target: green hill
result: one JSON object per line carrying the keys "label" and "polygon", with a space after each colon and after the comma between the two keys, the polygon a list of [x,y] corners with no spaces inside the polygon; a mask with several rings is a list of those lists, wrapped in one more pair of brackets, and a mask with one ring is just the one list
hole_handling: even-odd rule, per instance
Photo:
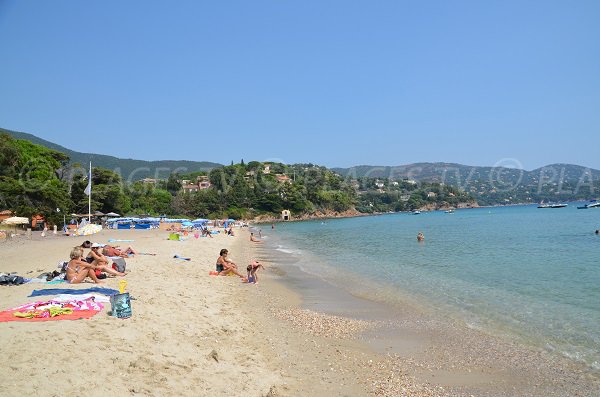
{"label": "green hill", "polygon": [[214,168],[222,167],[221,164],[210,162],[203,162],[180,160],[171,160],[149,161],[130,159],[124,159],[107,155],[77,152],[27,133],[8,130],[0,128],[0,133],[7,133],[17,139],[23,139],[63,153],[69,156],[71,165],[78,163],[84,166],[91,161],[94,166],[105,168],[117,172],[122,176],[124,180],[134,181],[146,178],[155,178],[166,179],[172,171],[176,171],[182,174],[200,171],[209,171]]}
{"label": "green hill", "polygon": [[477,199],[480,204],[504,204],[547,201],[564,201],[592,199],[597,198],[600,194],[600,171],[595,169],[571,164],[552,164],[529,171],[515,168],[470,166],[453,163],[443,163],[418,163],[396,166],[369,166],[365,165],[348,168],[333,168],[332,170],[345,177],[352,178],[361,178],[366,177],[399,180],[411,180],[419,182],[436,182],[457,187],[462,190],[470,193]]}

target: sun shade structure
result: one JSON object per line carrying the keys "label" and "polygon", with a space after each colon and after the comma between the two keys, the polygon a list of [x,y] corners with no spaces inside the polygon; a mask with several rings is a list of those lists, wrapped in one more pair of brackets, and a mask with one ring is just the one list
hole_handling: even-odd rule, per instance
{"label": "sun shade structure", "polygon": [[27,224],[29,223],[29,219],[24,217],[10,217],[1,222],[3,223],[1,224],[10,225],[14,225]]}

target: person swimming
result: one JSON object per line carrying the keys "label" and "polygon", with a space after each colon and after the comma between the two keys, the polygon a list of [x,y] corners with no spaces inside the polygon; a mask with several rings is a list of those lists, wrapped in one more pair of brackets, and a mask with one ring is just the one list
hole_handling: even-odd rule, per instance
{"label": "person swimming", "polygon": [[419,232],[417,236],[417,241],[420,242],[424,241],[425,239],[424,234],[421,232]]}

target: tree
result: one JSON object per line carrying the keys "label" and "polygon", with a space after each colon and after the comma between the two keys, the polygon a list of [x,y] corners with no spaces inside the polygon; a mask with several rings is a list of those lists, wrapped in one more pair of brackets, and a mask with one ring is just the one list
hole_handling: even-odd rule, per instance
{"label": "tree", "polygon": [[0,196],[4,207],[13,210],[17,215],[29,217],[40,214],[53,223],[57,223],[62,218],[56,210],[69,211],[72,205],[67,190],[67,185],[57,177],[57,172],[68,161],[68,157],[63,154],[28,141],[15,139],[7,134],[1,134],[0,139]]}
{"label": "tree", "polygon": [[171,173],[168,178],[166,185],[166,188],[169,193],[174,196],[175,195],[182,189],[182,186],[179,180],[179,175],[175,173]]}

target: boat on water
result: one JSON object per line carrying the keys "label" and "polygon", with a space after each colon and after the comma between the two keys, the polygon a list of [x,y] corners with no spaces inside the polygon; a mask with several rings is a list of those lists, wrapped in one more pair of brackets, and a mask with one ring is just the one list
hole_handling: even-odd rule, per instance
{"label": "boat on water", "polygon": [[421,214],[421,211],[417,210],[416,210],[411,213],[414,215],[416,215]]}
{"label": "boat on water", "polygon": [[449,209],[443,212],[446,212],[444,213],[451,214],[455,212],[453,209]]}
{"label": "boat on water", "polygon": [[568,206],[568,204],[564,203],[556,203],[554,204],[541,204],[536,208],[563,208]]}
{"label": "boat on water", "polygon": [[590,203],[583,206],[579,206],[576,208],[581,209],[599,208],[600,208],[600,201],[595,201],[597,202]]}

